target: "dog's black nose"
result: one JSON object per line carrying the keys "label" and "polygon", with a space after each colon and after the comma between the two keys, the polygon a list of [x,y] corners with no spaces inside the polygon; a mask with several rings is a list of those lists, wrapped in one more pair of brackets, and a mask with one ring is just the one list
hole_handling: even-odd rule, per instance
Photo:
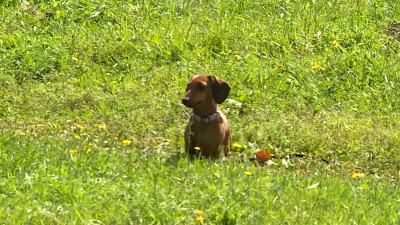
{"label": "dog's black nose", "polygon": [[187,105],[188,99],[187,98],[183,98],[182,100],[182,104]]}

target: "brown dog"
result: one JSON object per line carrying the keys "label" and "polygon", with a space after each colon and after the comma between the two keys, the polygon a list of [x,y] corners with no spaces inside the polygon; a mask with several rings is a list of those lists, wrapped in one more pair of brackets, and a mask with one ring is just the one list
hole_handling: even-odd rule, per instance
{"label": "brown dog", "polygon": [[228,155],[230,151],[229,128],[226,117],[222,112],[218,110],[217,104],[220,104],[225,101],[230,91],[230,87],[228,83],[221,79],[215,76],[195,75],[187,84],[186,93],[182,101],[183,104],[188,107],[193,109],[193,113],[189,120],[186,128],[184,137],[185,141],[185,152],[192,156],[199,152],[202,156],[210,157],[215,159],[219,158],[222,153]]}

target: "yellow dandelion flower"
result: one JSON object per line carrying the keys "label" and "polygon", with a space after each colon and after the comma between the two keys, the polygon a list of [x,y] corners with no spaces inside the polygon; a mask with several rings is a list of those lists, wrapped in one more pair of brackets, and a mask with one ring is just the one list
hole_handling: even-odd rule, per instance
{"label": "yellow dandelion flower", "polygon": [[81,140],[81,136],[77,134],[75,134],[74,137],[76,140]]}
{"label": "yellow dandelion flower", "polygon": [[71,154],[74,154],[78,152],[78,150],[76,149],[72,149],[68,152]]}
{"label": "yellow dandelion flower", "polygon": [[335,39],[332,43],[332,47],[334,48],[338,48],[339,46],[339,44]]}
{"label": "yellow dandelion flower", "polygon": [[72,61],[76,63],[77,62],[80,60],[76,57],[72,57]]}
{"label": "yellow dandelion flower", "polygon": [[243,173],[247,176],[252,176],[252,172],[248,171],[246,171]]}
{"label": "yellow dandelion flower", "polygon": [[198,216],[197,218],[196,216],[195,222],[199,223],[203,223],[204,222],[204,218],[202,216]]}
{"label": "yellow dandelion flower", "polygon": [[80,124],[79,124],[75,126],[77,127],[75,128],[82,130],[84,130],[84,126]]}
{"label": "yellow dandelion flower", "polygon": [[105,124],[101,124],[97,126],[99,129],[106,129],[106,125]]}
{"label": "yellow dandelion flower", "polygon": [[315,65],[310,68],[313,70],[318,70],[325,71],[325,68],[324,67],[317,65]]}
{"label": "yellow dandelion flower", "polygon": [[126,139],[122,141],[123,144],[127,146],[128,145],[132,144],[132,142],[133,141]]}
{"label": "yellow dandelion flower", "polygon": [[270,178],[270,176],[268,174],[265,178],[267,179],[265,180],[269,180]]}
{"label": "yellow dandelion flower", "polygon": [[235,148],[242,148],[242,145],[240,143],[236,142],[232,144],[232,147]]}
{"label": "yellow dandelion flower", "polygon": [[93,147],[93,143],[88,143],[89,148],[90,147]]}
{"label": "yellow dandelion flower", "polygon": [[118,141],[120,139],[118,137],[114,137],[113,139],[114,141]]}
{"label": "yellow dandelion flower", "polygon": [[234,57],[236,60],[240,60],[241,58],[241,56],[236,54],[235,53]]}
{"label": "yellow dandelion flower", "polygon": [[196,147],[193,148],[197,151],[201,151],[201,147],[196,146]]}
{"label": "yellow dandelion flower", "polygon": [[90,153],[92,150],[90,147],[87,151],[87,153]]}
{"label": "yellow dandelion flower", "polygon": [[20,132],[19,135],[22,136],[26,136],[26,133],[24,132]]}
{"label": "yellow dandelion flower", "polygon": [[201,210],[195,210],[195,214],[198,216],[202,216],[203,215],[203,211]]}
{"label": "yellow dandelion flower", "polygon": [[361,178],[362,178],[366,175],[363,173],[355,172],[352,174],[352,178],[356,179]]}

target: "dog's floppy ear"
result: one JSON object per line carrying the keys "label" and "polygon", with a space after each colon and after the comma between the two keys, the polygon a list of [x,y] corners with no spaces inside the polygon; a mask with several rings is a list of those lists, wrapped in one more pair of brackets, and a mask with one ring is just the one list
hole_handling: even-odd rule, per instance
{"label": "dog's floppy ear", "polygon": [[215,100],[217,104],[220,104],[225,101],[225,100],[228,96],[230,91],[230,87],[228,83],[225,81],[215,76],[208,76],[209,79],[212,85],[212,93]]}

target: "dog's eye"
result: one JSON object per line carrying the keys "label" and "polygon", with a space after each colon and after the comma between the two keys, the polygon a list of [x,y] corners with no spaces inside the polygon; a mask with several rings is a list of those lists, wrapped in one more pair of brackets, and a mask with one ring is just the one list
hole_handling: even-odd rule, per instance
{"label": "dog's eye", "polygon": [[201,91],[201,90],[205,89],[206,86],[203,84],[198,84],[197,87],[197,89]]}

